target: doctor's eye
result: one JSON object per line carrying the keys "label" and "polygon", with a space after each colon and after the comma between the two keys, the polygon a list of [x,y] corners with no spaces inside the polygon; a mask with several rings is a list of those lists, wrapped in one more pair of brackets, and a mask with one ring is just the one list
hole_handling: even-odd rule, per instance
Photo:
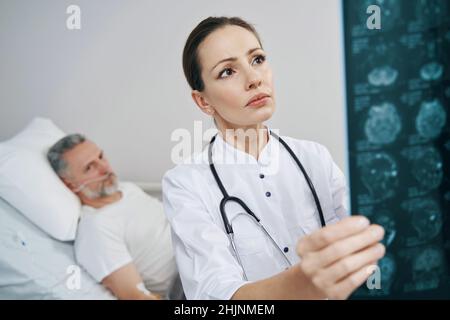
{"label": "doctor's eye", "polygon": [[266,56],[264,55],[258,55],[253,59],[252,64],[252,65],[256,63],[256,64],[260,64],[264,63],[265,60],[266,62]]}
{"label": "doctor's eye", "polygon": [[234,71],[230,68],[226,68],[219,73],[219,78],[221,79],[226,78],[232,75]]}

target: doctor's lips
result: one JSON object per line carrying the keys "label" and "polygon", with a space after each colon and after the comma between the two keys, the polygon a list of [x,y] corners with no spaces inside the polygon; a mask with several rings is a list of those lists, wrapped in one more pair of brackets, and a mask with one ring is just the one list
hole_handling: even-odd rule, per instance
{"label": "doctor's lips", "polygon": [[254,96],[250,99],[246,105],[246,107],[260,107],[266,104],[270,98],[271,97],[269,94],[261,93]]}

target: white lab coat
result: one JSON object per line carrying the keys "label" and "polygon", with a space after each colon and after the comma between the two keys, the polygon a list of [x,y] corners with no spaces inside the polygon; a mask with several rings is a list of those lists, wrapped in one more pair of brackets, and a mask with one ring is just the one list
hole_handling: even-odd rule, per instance
{"label": "white lab coat", "polygon": [[[202,154],[198,154],[185,163],[168,171],[163,178],[163,196],[165,211],[172,228],[172,240],[179,272],[187,299],[230,299],[236,290],[246,283],[241,266],[237,262],[235,255],[225,231],[219,208],[219,204],[223,196],[209,168],[207,157],[208,147]],[[261,152],[258,160],[246,153],[238,150],[223,140],[219,133],[213,146],[213,159],[219,176],[229,194],[241,198],[258,217],[293,265],[300,260],[296,253],[296,244],[301,237],[312,232],[320,227],[320,220],[312,194],[299,168],[287,151],[274,137],[270,136],[268,143]],[[300,160],[315,186],[327,224],[334,223],[348,214],[348,193],[345,176],[333,161],[327,149],[318,143],[286,137],[282,137],[291,148]],[[250,216],[245,214],[243,209],[233,202],[226,206],[227,215],[233,227],[237,249],[249,281],[264,279],[283,271],[288,265],[280,253]]]}

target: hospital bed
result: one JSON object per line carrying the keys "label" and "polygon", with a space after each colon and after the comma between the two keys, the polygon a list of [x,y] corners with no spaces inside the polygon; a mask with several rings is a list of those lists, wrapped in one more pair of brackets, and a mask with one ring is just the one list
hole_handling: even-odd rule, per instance
{"label": "hospital bed", "polygon": [[53,239],[0,197],[0,299],[95,299],[116,299],[109,291],[99,284],[83,269],[77,266],[74,255],[73,241],[66,242]]}

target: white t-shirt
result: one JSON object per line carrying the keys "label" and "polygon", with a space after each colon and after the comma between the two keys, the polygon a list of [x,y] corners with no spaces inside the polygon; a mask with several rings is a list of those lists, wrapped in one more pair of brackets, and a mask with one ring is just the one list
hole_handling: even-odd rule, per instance
{"label": "white t-shirt", "polygon": [[147,289],[152,292],[166,295],[177,273],[171,241],[170,228],[163,211],[161,202],[144,193],[141,189],[131,183],[119,183],[119,189],[122,193],[122,198],[116,202],[98,209],[87,206],[82,206],[82,212],[75,242],[75,252],[78,263],[82,266],[99,282],[116,270],[133,261]]}

